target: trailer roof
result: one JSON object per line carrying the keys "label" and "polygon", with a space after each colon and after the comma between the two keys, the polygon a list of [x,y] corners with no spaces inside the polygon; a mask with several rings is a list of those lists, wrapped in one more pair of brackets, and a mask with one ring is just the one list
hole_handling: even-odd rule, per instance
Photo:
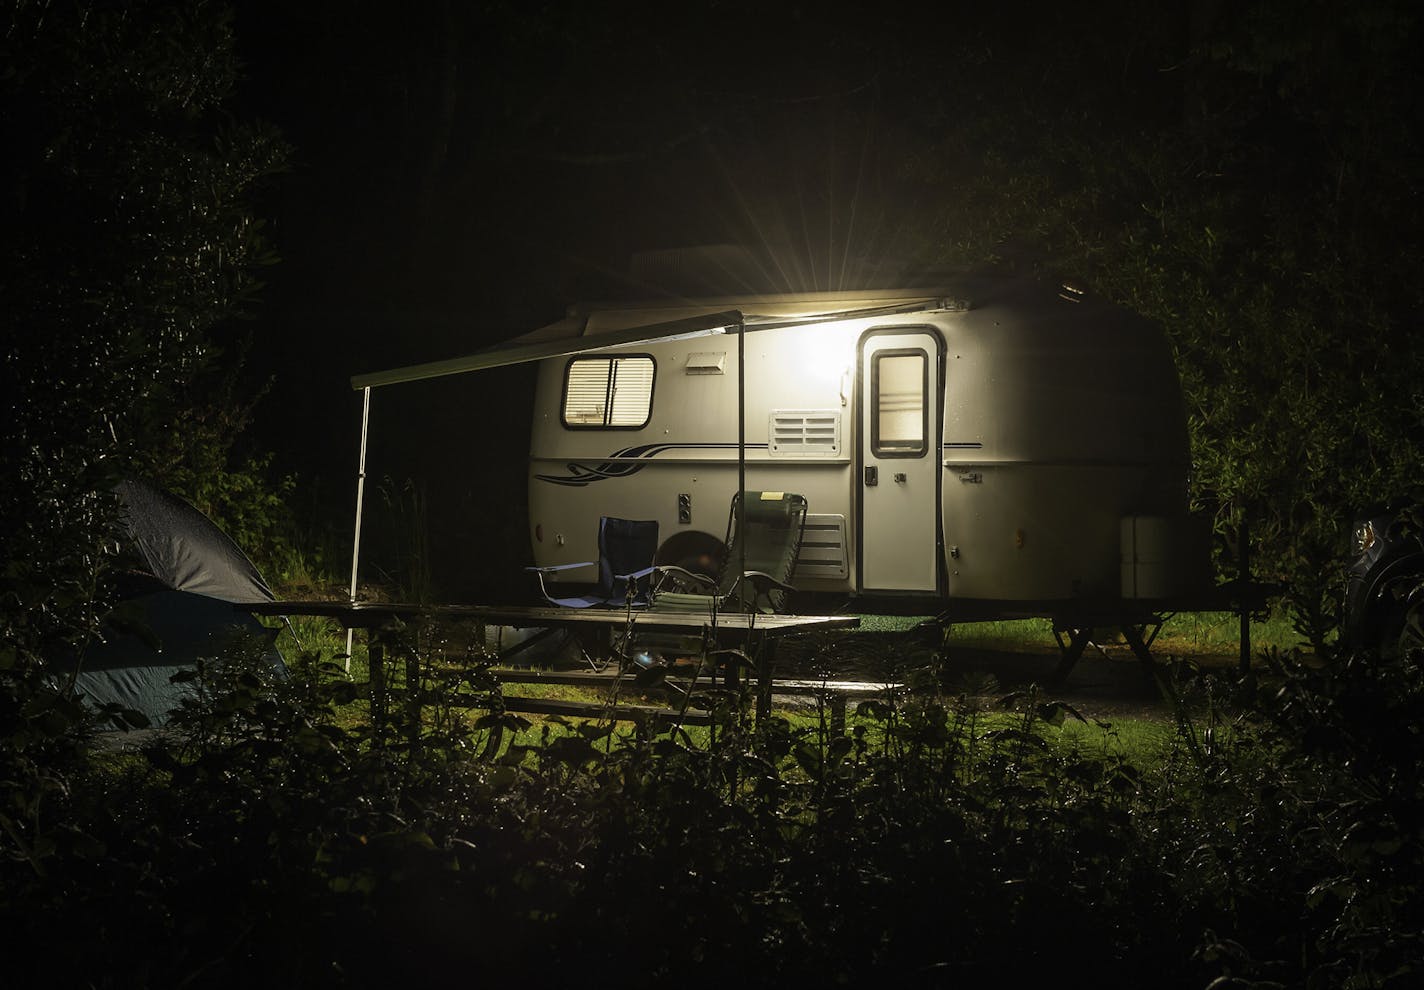
{"label": "trailer roof", "polygon": [[351,383],[354,390],[446,376],[651,341],[681,339],[742,330],[749,332],[808,323],[931,309],[962,309],[966,306],[935,290],[884,290],[874,291],[776,295],[670,302],[590,304],[572,307],[568,317],[499,345],[459,357],[352,376]]}

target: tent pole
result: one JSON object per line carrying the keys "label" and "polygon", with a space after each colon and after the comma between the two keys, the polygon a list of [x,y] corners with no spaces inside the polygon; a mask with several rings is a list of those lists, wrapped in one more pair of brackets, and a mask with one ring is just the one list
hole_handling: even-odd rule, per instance
{"label": "tent pole", "polygon": [[[363,387],[363,394],[360,447],[355,504],[355,518],[351,569],[350,602],[354,606],[357,601],[357,588],[364,494],[371,386]],[[346,654],[345,669],[349,674],[353,645],[354,627],[348,627],[346,641]]]}

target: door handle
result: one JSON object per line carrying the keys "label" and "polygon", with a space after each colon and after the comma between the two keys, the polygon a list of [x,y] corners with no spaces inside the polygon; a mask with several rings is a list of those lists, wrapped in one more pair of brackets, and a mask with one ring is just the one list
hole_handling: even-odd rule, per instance
{"label": "door handle", "polygon": [[868,487],[873,487],[878,485],[878,467],[874,466],[866,466],[864,469],[864,484]]}

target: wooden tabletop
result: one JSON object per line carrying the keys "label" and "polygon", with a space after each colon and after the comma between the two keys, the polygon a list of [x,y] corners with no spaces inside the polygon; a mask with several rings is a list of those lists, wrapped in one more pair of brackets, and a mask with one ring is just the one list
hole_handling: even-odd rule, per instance
{"label": "wooden tabletop", "polygon": [[[525,606],[324,601],[277,601],[234,606],[255,615],[278,616],[300,615],[332,618],[351,628],[375,627],[395,618],[406,619],[418,617],[473,621],[522,628],[560,626],[568,627],[624,625],[630,621],[628,610],[595,608],[573,609],[544,606]],[[859,626],[860,617],[848,615],[802,615],[719,612],[714,619],[717,628],[731,633],[781,635],[786,633]],[[630,616],[634,625],[645,630],[698,631],[713,624],[713,617],[707,612],[678,612],[634,609]]]}

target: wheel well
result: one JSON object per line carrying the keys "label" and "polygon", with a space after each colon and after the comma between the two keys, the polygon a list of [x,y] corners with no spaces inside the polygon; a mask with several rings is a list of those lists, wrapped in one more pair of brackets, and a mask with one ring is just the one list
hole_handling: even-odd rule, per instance
{"label": "wheel well", "polygon": [[688,530],[674,534],[659,547],[654,562],[659,565],[674,565],[689,571],[715,578],[719,576],[726,553],[726,546],[720,539],[702,531]]}

